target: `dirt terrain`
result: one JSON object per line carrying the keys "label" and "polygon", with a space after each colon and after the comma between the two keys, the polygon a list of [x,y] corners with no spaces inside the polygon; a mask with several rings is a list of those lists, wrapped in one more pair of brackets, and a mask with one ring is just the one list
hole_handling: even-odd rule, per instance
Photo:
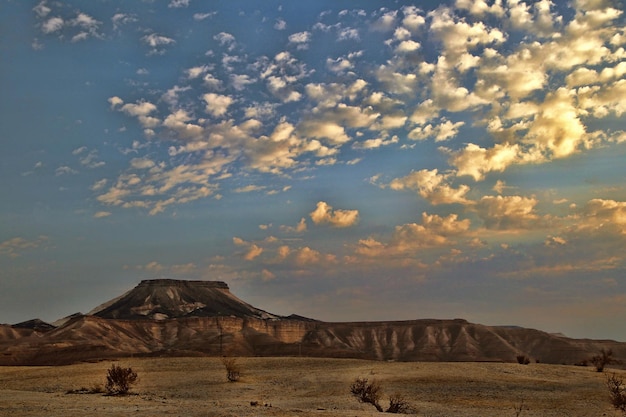
{"label": "dirt terrain", "polygon": [[80,416],[233,416],[381,416],[371,405],[358,403],[349,393],[349,386],[358,376],[378,381],[384,388],[382,406],[386,406],[388,394],[401,393],[414,409],[413,415],[431,417],[581,416],[620,416],[610,405],[605,385],[606,375],[615,372],[624,378],[626,371],[608,369],[603,375],[591,367],[538,364],[422,362],[388,362],[347,359],[281,358],[236,358],[243,374],[238,382],[228,382],[220,358],[127,358],[114,363],[131,368],[139,374],[139,382],[132,388],[131,395],[117,397],[101,394],[72,394],[67,391],[104,387],[106,372],[113,362],[84,363],[58,367],[0,367],[0,415],[16,417],[45,415],[69,417]]}

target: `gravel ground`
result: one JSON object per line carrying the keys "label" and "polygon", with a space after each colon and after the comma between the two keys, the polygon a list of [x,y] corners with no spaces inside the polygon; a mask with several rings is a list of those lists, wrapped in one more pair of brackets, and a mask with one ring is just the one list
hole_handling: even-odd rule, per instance
{"label": "gravel ground", "polygon": [[604,374],[595,372],[595,368],[537,364],[524,365],[495,363],[416,363],[378,362],[342,359],[288,358],[238,358],[237,363],[242,368],[241,380],[233,383],[227,381],[224,367],[219,358],[126,358],[115,363],[136,370],[140,378],[127,396],[107,396],[103,394],[72,394],[67,391],[103,387],[110,362],[88,363],[59,367],[0,367],[0,415],[14,417],[47,415],[67,417],[82,416],[230,416],[235,417],[270,416],[354,416],[364,417],[381,415],[371,405],[358,403],[349,393],[349,386],[358,376],[377,381],[384,389],[382,404],[385,408],[389,394],[400,393],[410,404],[414,415],[426,417],[496,417],[601,416],[616,417],[621,415],[610,407],[605,383],[607,374],[615,372],[626,379],[626,371],[608,369]]}

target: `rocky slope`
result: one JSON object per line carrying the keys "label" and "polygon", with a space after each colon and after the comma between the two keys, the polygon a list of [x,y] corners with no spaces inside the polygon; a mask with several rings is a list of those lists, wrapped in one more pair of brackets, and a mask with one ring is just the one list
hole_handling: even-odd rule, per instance
{"label": "rocky slope", "polygon": [[515,327],[493,327],[470,323],[464,320],[415,320],[411,321],[334,323],[321,322],[297,316],[281,317],[251,306],[230,293],[227,285],[220,282],[162,280],[143,281],[129,292],[96,308],[86,315],[75,314],[60,322],[57,328],[36,320],[12,326],[0,325],[0,364],[64,364],[79,361],[136,355],[175,355],[180,356],[211,355],[281,356],[296,355],[363,358],[381,360],[416,361],[515,361],[518,354],[547,363],[576,363],[587,359],[601,349],[612,349],[616,358],[626,360],[626,343],[572,339],[535,330]]}

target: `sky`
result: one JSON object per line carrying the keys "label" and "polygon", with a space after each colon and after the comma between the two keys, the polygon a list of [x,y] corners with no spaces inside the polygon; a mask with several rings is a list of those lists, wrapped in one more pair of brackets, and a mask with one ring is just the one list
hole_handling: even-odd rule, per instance
{"label": "sky", "polygon": [[0,0],[0,323],[15,323],[37,317],[50,322],[94,307],[130,289],[144,279],[164,278],[226,281],[235,295],[259,308],[280,315],[297,314],[327,321],[406,320],[424,318],[457,318],[488,325],[515,325],[580,337],[626,340],[626,37],[625,4],[620,0],[550,0],[350,1],[251,1],[148,0],[38,1]]}

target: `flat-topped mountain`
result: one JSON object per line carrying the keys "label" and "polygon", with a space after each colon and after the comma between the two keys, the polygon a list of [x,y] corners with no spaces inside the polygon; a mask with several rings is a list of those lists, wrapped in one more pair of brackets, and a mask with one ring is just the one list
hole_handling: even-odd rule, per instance
{"label": "flat-topped mountain", "polygon": [[461,319],[448,320],[428,319],[403,321],[338,323],[322,322],[296,315],[285,317],[269,313],[244,302],[231,293],[226,283],[217,281],[187,281],[159,279],[142,281],[135,288],[97,307],[87,314],[74,314],[58,321],[58,327],[35,320],[12,326],[0,324],[0,365],[49,365],[136,355],[198,356],[205,355],[290,356],[298,355],[408,361],[516,361],[516,357],[523,356],[546,363],[572,364],[585,361],[603,349],[612,349],[615,359],[626,360],[626,343],[604,340],[573,339],[536,330],[513,326],[497,327],[471,323]]}
{"label": "flat-topped mountain", "polygon": [[167,279],[143,280],[134,288],[121,296],[107,302],[89,312],[89,315],[110,319],[154,319],[159,320],[184,317],[204,317],[225,316],[252,317],[262,319],[271,319],[279,317],[249,305],[232,294],[227,284],[220,281],[188,281]]}

